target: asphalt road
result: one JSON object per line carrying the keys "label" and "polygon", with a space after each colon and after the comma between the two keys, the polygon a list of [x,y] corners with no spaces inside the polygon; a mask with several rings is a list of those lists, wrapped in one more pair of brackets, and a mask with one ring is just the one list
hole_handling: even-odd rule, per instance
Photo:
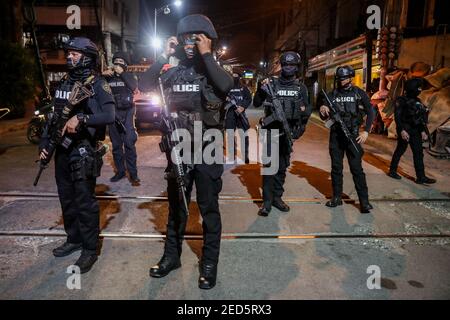
{"label": "asphalt road", "polygon": [[[108,182],[113,173],[111,153],[107,156],[97,188],[101,209],[102,248],[99,260],[92,270],[81,278],[81,290],[69,290],[65,284],[69,276],[67,269],[77,258],[77,254],[55,260],[50,249],[64,242],[64,233],[52,166],[45,171],[38,186],[31,186],[37,171],[37,149],[26,141],[24,131],[3,135],[0,141],[0,299],[287,299],[450,299],[450,208],[448,184],[450,161],[435,159],[426,154],[425,158],[428,174],[439,180],[434,186],[420,186],[413,182],[414,172],[410,150],[401,163],[402,181],[393,180],[386,176],[391,154],[370,145],[366,145],[363,165],[367,176],[371,201],[375,208],[370,215],[361,215],[354,201],[357,197],[347,164],[344,169],[344,190],[348,203],[332,210],[323,205],[331,194],[330,167],[327,130],[314,121],[309,122],[305,135],[295,143],[291,166],[287,174],[285,199],[291,207],[290,213],[282,213],[274,208],[267,219],[257,215],[261,190],[260,165],[226,165],[220,202],[223,224],[223,239],[217,287],[207,292],[197,288],[198,260],[201,255],[201,219],[193,198],[182,259],[183,267],[162,280],[148,277],[148,268],[158,261],[162,253],[167,213],[167,205],[164,179],[165,157],[158,149],[159,136],[157,131],[149,128],[141,130],[138,142],[138,163],[141,186],[135,188],[125,179],[117,183]],[[370,289],[366,286],[374,265],[380,272],[380,289]],[[250,110],[250,119],[256,124],[260,111]]]}

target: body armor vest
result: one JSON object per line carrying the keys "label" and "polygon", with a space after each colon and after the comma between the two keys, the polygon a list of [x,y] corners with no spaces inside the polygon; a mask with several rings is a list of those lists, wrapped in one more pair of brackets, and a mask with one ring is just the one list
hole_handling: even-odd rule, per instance
{"label": "body armor vest", "polygon": [[131,89],[127,87],[127,86],[123,80],[120,76],[115,75],[107,78],[108,83],[110,87],[115,100],[117,109],[128,109],[132,107],[133,103],[133,93]]}
{"label": "body armor vest", "polygon": [[337,107],[339,113],[344,122],[349,130],[353,133],[357,132],[362,121],[362,117],[361,110],[363,108],[361,105],[361,97],[356,90],[354,86],[349,90],[334,90],[332,99],[335,103]]}
{"label": "body armor vest", "polygon": [[296,80],[288,85],[282,84],[278,78],[274,78],[273,81],[274,86],[273,90],[277,97],[281,100],[286,117],[287,120],[297,120],[301,119],[301,112],[300,108],[303,104],[304,97],[302,97],[299,82]]}
{"label": "body armor vest", "polygon": [[399,106],[401,107],[400,112],[401,121],[405,124],[410,125],[412,129],[413,127],[422,124],[424,120],[426,123],[426,109],[422,103],[416,99],[412,98],[404,97],[400,96],[402,97],[398,97]]}
{"label": "body armor vest", "polygon": [[205,76],[198,74],[193,67],[187,68],[181,65],[171,69],[164,75],[170,84],[166,89],[167,104],[170,112],[176,112],[184,114],[191,114],[184,117],[193,120],[202,120],[206,127],[221,127],[223,118],[223,100],[215,95],[214,90],[211,86],[207,84],[207,80]]}
{"label": "body armor vest", "polygon": [[[55,92],[54,105],[54,114],[61,115],[63,108],[68,104],[68,100],[70,96],[72,88],[74,83],[68,80],[63,80]],[[79,113],[88,114],[93,114],[87,104],[89,99],[86,99],[74,107],[70,115],[69,114],[69,119]],[[74,141],[79,141],[85,139],[92,140],[93,138],[89,132],[86,128],[78,132],[74,133],[64,133]]]}

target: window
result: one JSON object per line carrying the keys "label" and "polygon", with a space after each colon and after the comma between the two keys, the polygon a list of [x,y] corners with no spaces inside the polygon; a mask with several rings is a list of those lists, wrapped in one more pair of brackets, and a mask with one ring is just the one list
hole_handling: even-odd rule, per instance
{"label": "window", "polygon": [[434,14],[435,26],[439,25],[440,24],[450,24],[450,1],[446,0],[436,0]]}
{"label": "window", "polygon": [[119,6],[118,1],[114,0],[113,3],[113,11],[114,15],[118,16],[118,8]]}
{"label": "window", "polygon": [[426,11],[425,8],[426,0],[409,0],[408,4],[407,21],[407,27],[412,28],[422,28],[424,25],[424,16]]}

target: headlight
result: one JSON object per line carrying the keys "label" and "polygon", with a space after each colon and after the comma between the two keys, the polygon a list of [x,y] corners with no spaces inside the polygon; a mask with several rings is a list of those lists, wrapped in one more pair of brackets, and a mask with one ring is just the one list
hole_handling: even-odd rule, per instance
{"label": "headlight", "polygon": [[151,99],[151,104],[154,105],[159,105],[161,102],[161,100],[159,96],[157,95],[152,95],[150,99]]}

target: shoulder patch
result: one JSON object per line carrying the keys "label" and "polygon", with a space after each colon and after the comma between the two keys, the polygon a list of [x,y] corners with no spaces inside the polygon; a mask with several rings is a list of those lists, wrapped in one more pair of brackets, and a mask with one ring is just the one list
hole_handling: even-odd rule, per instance
{"label": "shoulder patch", "polygon": [[112,94],[112,93],[111,89],[109,85],[105,80],[102,85],[103,90],[109,94],[113,95]]}

